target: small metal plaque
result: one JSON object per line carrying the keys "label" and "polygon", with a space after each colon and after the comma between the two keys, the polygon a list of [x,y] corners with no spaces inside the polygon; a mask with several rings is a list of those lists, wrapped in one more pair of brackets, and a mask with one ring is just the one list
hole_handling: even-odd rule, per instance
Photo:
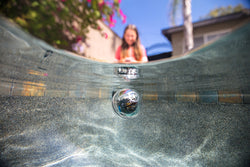
{"label": "small metal plaque", "polygon": [[139,73],[139,69],[135,67],[119,67],[115,68],[115,73],[119,76],[127,80],[139,78],[140,77]]}

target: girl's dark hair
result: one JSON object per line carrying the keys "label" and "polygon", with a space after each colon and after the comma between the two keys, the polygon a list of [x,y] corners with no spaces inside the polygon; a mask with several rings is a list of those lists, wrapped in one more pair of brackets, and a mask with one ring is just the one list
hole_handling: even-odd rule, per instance
{"label": "girl's dark hair", "polygon": [[125,40],[125,37],[124,36],[127,30],[130,29],[135,31],[136,33],[136,40],[134,44],[133,43],[134,50],[134,54],[137,61],[141,60],[142,56],[142,53],[140,48],[141,42],[140,44],[139,34],[137,29],[135,25],[131,24],[127,25],[124,31],[122,40],[121,51],[121,57],[124,58],[127,56],[128,52],[128,50],[129,46]]}

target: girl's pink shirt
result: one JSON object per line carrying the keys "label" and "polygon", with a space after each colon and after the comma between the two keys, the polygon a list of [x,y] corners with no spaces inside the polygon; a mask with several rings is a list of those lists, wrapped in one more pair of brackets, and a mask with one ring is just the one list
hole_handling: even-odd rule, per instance
{"label": "girl's pink shirt", "polygon": [[[130,62],[137,62],[139,63],[144,62],[148,62],[148,59],[146,55],[146,51],[143,45],[142,44],[140,48],[142,52],[142,59],[141,61],[137,61],[135,58],[133,49],[131,46],[128,50],[129,54],[127,58],[125,59],[128,60]],[[119,46],[116,51],[115,58],[119,63],[121,51],[121,46]]]}

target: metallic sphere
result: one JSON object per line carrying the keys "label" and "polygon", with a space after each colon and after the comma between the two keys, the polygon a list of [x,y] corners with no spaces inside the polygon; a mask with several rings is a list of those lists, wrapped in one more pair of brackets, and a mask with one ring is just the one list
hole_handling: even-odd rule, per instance
{"label": "metallic sphere", "polygon": [[123,89],[118,91],[114,94],[112,102],[113,108],[116,113],[123,118],[133,117],[137,114],[139,109],[138,110],[139,102],[140,98],[138,93],[134,90],[128,89]]}

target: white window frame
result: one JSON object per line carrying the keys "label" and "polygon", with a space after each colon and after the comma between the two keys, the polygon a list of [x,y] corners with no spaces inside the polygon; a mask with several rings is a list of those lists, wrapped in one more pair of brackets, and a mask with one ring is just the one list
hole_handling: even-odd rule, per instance
{"label": "white window frame", "polygon": [[[208,41],[208,37],[212,35],[220,34],[225,33],[229,33],[233,30],[229,29],[227,29],[223,30],[215,31],[203,34],[204,41],[204,45],[205,44],[211,41],[212,40]],[[216,39],[215,39],[213,40],[218,40]]]}
{"label": "white window frame", "polygon": [[[204,37],[203,38],[204,43],[201,45],[203,45],[211,41],[212,40],[208,41],[208,37],[212,35],[223,33],[229,33],[233,30],[231,29],[226,29],[222,30],[214,31],[206,33],[199,35],[195,35],[194,38]],[[185,44],[184,35],[183,38],[182,42],[183,44],[182,53],[184,53],[185,48]],[[218,39],[213,39],[216,40]]]}

